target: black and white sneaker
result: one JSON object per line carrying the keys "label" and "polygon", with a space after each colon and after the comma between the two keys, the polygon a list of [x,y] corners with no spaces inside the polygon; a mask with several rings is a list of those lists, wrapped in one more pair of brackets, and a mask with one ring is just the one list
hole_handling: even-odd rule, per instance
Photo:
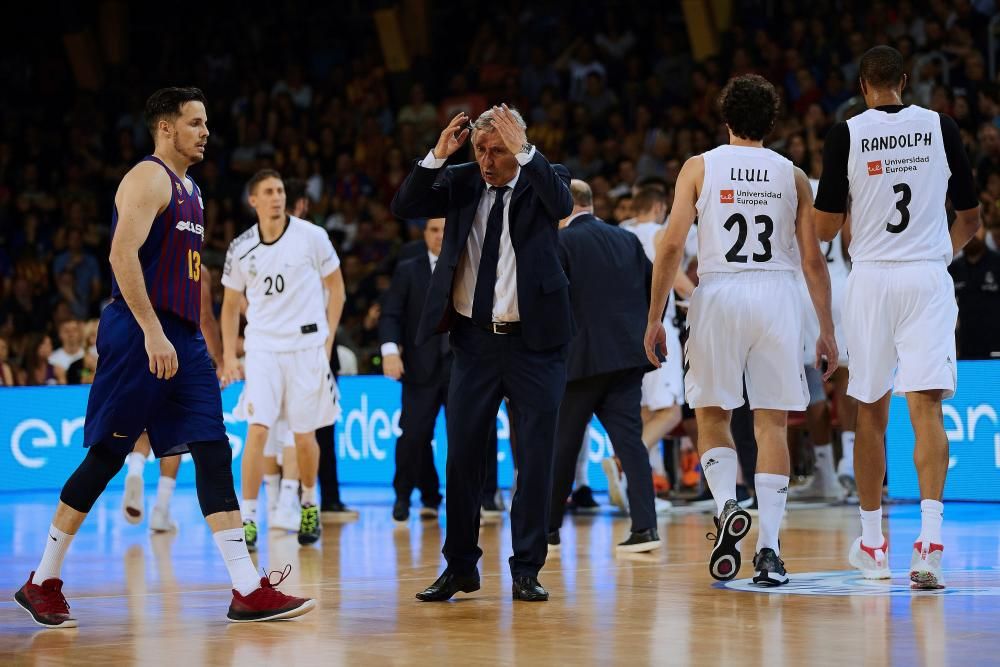
{"label": "black and white sneaker", "polygon": [[594,513],[598,511],[600,507],[599,503],[595,500],[590,486],[581,486],[573,491],[567,504],[567,510],[576,513]]}
{"label": "black and white sneaker", "polygon": [[738,504],[736,499],[730,499],[725,503],[723,511],[720,517],[714,519],[717,530],[716,534],[708,533],[705,538],[715,540],[710,561],[710,575],[718,581],[728,581],[734,578],[740,569],[741,557],[737,544],[750,531],[751,519],[749,513]]}
{"label": "black and white sneaker", "polygon": [[637,532],[632,532],[629,538],[615,547],[618,552],[639,553],[651,551],[660,547],[661,543],[655,528],[651,528]]}
{"label": "black and white sneaker", "polygon": [[762,548],[754,557],[754,565],[755,575],[752,583],[762,586],[773,587],[785,584],[789,581],[783,562],[773,549],[769,548]]}

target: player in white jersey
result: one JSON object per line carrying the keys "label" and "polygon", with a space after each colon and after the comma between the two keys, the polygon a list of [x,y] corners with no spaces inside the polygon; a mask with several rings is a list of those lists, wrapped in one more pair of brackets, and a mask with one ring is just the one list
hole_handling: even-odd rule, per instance
{"label": "player in white jersey", "polygon": [[311,544],[318,540],[321,532],[316,487],[319,453],[315,429],[332,424],[338,415],[336,386],[329,365],[333,339],[346,296],[339,260],[324,229],[285,213],[286,196],[280,175],[271,169],[255,173],[249,183],[250,203],[257,213],[258,223],[234,240],[229,247],[222,279],[225,290],[221,321],[223,337],[224,380],[238,379],[240,371],[235,351],[241,299],[245,291],[247,303],[245,339],[246,409],[250,421],[242,467],[243,510],[247,546],[257,541],[256,509],[261,480],[261,462],[269,432],[284,414],[295,441],[302,495],[299,544]]}
{"label": "player in white jersey", "polygon": [[[951,397],[956,389],[955,334],[957,306],[947,265],[979,227],[978,201],[957,125],[952,119],[926,109],[902,105],[902,91],[907,81],[902,55],[892,47],[878,46],[866,52],[860,62],[860,84],[869,110],[830,129],[824,148],[824,169],[816,202],[817,231],[825,241],[833,238],[849,213],[851,222],[850,253],[853,265],[845,296],[846,339],[851,362],[848,393],[859,401],[855,450],[857,483],[861,508],[862,536],[852,545],[849,561],[869,578],[889,578],[887,543],[881,529],[881,494],[885,468],[884,441],[891,392],[905,394],[916,439],[914,456],[921,489],[922,528],[913,550],[910,578],[915,588],[943,588],[941,573],[943,492],[950,454],[942,418],[942,399]],[[949,231],[945,203],[949,197],[957,216]]]}
{"label": "player in white jersey", "polygon": [[[663,438],[681,422],[681,406],[684,402],[683,376],[680,334],[674,322],[676,315],[675,300],[671,291],[663,319],[667,337],[668,356],[663,366],[645,373],[642,384],[641,413],[643,426],[641,439],[649,452],[654,475],[662,475],[665,484],[666,472],[659,446]],[[632,202],[635,217],[623,222],[620,226],[638,237],[650,262],[655,262],[655,240],[665,229],[664,222],[668,209],[667,195],[662,187],[656,184],[643,185],[634,195]],[[624,508],[627,499],[623,486],[624,476],[614,459],[606,459],[601,463],[608,480],[610,501]],[[693,291],[693,283],[679,270],[674,287],[686,297]],[[658,505],[658,510],[670,508],[661,501]]]}
{"label": "player in white jersey", "polygon": [[[788,495],[790,500],[818,500],[835,501],[854,491],[853,458],[854,428],[856,413],[856,401],[846,395],[848,365],[846,342],[843,338],[842,314],[843,298],[850,269],[846,251],[846,233],[839,233],[833,240],[821,242],[820,247],[827,264],[831,285],[831,303],[837,344],[840,355],[839,367],[831,378],[834,389],[834,399],[837,407],[843,456],[838,463],[834,462],[832,416],[821,372],[815,365],[815,356],[812,345],[819,333],[819,324],[812,307],[805,279],[800,280],[800,299],[803,305],[803,337],[805,356],[804,370],[809,391],[809,404],[806,410],[806,426],[814,455],[814,473],[806,484],[791,488]],[[819,180],[809,179],[813,196],[817,192]]]}
{"label": "player in white jersey", "polygon": [[730,79],[719,98],[723,118],[729,128],[730,144],[687,160],[678,178],[669,226],[658,243],[645,344],[648,359],[658,367],[666,338],[661,316],[681,260],[689,228],[698,216],[699,283],[691,298],[688,316],[690,335],[687,342],[685,387],[689,404],[695,409],[698,423],[698,444],[707,481],[717,503],[716,532],[709,570],[714,579],[734,579],[740,567],[739,542],[750,530],[750,516],[736,501],[737,456],[730,427],[731,410],[743,404],[744,377],[759,449],[755,479],[760,521],[753,580],[760,585],[779,585],[789,581],[780,554],[778,532],[784,512],[789,476],[789,458],[786,439],[787,411],[805,409],[807,401],[800,328],[788,323],[801,321],[796,272],[803,270],[821,327],[816,356],[828,360],[827,376],[836,369],[838,357],[831,314],[829,276],[811,223],[812,197],[806,175],[779,154],[763,148],[762,139],[772,130],[780,101],[774,87],[760,76],[750,75]]}

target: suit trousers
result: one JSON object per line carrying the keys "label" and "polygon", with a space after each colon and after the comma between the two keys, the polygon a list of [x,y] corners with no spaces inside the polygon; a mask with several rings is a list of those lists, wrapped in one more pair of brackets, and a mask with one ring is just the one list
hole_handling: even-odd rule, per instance
{"label": "suit trousers", "polygon": [[627,491],[633,533],[656,527],[652,474],[647,451],[642,441],[641,400],[643,369],[626,369],[571,381],[567,384],[558,419],[549,530],[554,532],[560,528],[565,510],[565,501],[571,490],[582,440],[592,416],[596,415],[606,429],[628,482]]}
{"label": "suit trousers", "polygon": [[443,552],[451,572],[462,575],[473,573],[482,552],[478,545],[480,504],[487,457],[491,455],[489,432],[496,430],[496,417],[502,397],[507,396],[516,407],[511,425],[518,437],[518,479],[510,510],[513,554],[509,560],[512,576],[536,576],[544,564],[547,553],[546,532],[549,517],[554,440],[559,405],[566,385],[566,345],[542,351],[528,349],[520,335],[494,334],[479,328],[466,318],[460,318],[450,336],[454,357],[449,394],[446,497],[447,525]]}
{"label": "suit trousers", "polygon": [[400,418],[401,434],[396,443],[395,458],[396,469],[393,484],[397,501],[408,502],[415,487],[420,490],[422,504],[426,507],[437,507],[441,504],[440,484],[434,461],[432,443],[435,424],[439,409],[446,406],[448,387],[448,368],[443,368],[434,379],[425,383],[402,383],[402,408]]}

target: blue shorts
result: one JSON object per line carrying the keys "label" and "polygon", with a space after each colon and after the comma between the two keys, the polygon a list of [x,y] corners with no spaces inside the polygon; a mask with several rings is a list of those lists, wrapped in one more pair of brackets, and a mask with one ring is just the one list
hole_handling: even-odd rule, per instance
{"label": "blue shorts", "polygon": [[143,332],[124,301],[116,300],[106,307],[101,316],[97,338],[98,364],[89,396],[84,431],[84,446],[101,446],[127,454],[143,431],[147,431],[154,454],[158,457],[182,454],[188,451],[188,445],[195,442],[227,440],[222,414],[221,391],[203,336],[193,325],[169,313],[156,311],[165,334],[175,348],[178,359],[178,373],[169,380],[158,379],[150,370]]}

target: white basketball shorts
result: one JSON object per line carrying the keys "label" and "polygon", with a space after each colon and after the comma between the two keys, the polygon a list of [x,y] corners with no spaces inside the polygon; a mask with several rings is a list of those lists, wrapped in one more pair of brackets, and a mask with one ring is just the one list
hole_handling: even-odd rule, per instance
{"label": "white basketball shorts", "polygon": [[[280,414],[273,427],[268,429],[268,437],[264,449],[264,457],[276,457],[281,465],[284,448],[294,446],[294,438],[284,414]],[[233,412],[233,418],[242,421],[250,421],[248,406],[249,399],[245,384]]]}
{"label": "white basketball shorts", "polygon": [[955,333],[958,311],[953,282],[943,262],[916,261],[912,262],[857,262],[848,278],[845,305],[845,332],[851,363],[847,393],[862,402],[874,403],[892,389],[896,394],[924,390],[944,390],[944,399],[953,396],[957,383]]}
{"label": "white basketball shorts", "polygon": [[743,404],[743,382],[745,377],[750,408],[798,411],[804,410],[808,402],[808,390],[804,373],[801,321],[801,305],[796,273],[788,271],[747,271],[738,273],[710,273],[703,276],[691,299],[688,316],[690,330],[687,342],[685,386],[688,402],[692,408],[715,407],[731,410]]}
{"label": "white basketball shorts", "polygon": [[334,423],[339,415],[339,393],[331,372],[323,345],[303,350],[284,352],[250,350],[246,352],[245,366],[248,422],[273,428],[282,414],[287,420],[288,426],[293,433],[307,433]]}
{"label": "white basketball shorts", "polygon": [[643,376],[641,406],[654,411],[684,404],[683,353],[680,343],[678,330],[671,324],[665,324],[667,344],[667,355],[666,360],[659,368],[648,372]]}

